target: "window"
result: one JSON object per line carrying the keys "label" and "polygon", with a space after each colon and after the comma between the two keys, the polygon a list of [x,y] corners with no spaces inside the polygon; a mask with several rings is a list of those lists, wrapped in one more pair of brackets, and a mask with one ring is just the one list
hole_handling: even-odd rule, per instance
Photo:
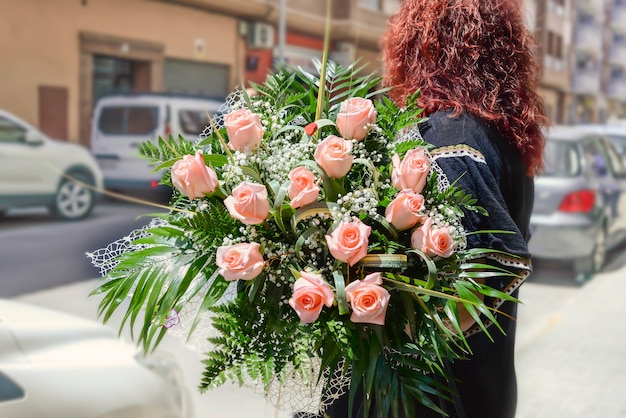
{"label": "window", "polygon": [[198,110],[192,109],[180,109],[178,113],[180,124],[181,133],[189,135],[199,136],[210,123],[206,114],[206,112]]}
{"label": "window", "polygon": [[131,135],[142,135],[151,133],[156,129],[157,123],[157,108],[153,107],[131,107],[127,109],[127,117],[126,134]]}
{"label": "window", "polygon": [[[619,177],[624,177],[626,174],[626,170],[624,167],[624,161],[623,157],[618,154],[618,152],[612,143],[606,143],[606,152],[608,157],[609,165],[614,176]],[[624,139],[622,136],[622,140]]]}
{"label": "window", "polygon": [[135,78],[134,76],[135,70],[133,61],[116,58],[112,57],[96,55],[93,59],[93,103],[95,104],[101,97],[112,94],[123,94],[132,92]]}
{"label": "window", "polygon": [[548,141],[546,145],[544,156],[545,164],[544,176],[557,177],[572,177],[578,175],[580,171],[580,167],[579,152],[576,145],[561,141]]}
{"label": "window", "polygon": [[25,141],[25,129],[19,125],[1,116],[0,117],[0,143],[17,143]]}
{"label": "window", "polygon": [[158,107],[143,107],[137,106],[133,107],[115,106],[103,108],[99,120],[98,128],[102,133],[114,135],[144,135],[149,134],[157,128],[158,116]]}
{"label": "window", "polygon": [[102,108],[101,115],[99,121],[98,129],[102,132],[106,134],[124,134],[124,109],[116,107]]}
{"label": "window", "polygon": [[558,59],[563,59],[563,41],[562,36],[551,31],[548,31],[548,38],[547,53],[548,55]]}
{"label": "window", "polygon": [[0,371],[0,403],[19,399],[24,398],[25,394],[23,389],[15,382],[6,375]]}
{"label": "window", "polygon": [[607,158],[601,144],[598,140],[594,139],[595,140],[583,142],[583,146],[584,162],[591,172],[595,175],[601,177],[607,176],[609,172],[609,167],[607,163]]}

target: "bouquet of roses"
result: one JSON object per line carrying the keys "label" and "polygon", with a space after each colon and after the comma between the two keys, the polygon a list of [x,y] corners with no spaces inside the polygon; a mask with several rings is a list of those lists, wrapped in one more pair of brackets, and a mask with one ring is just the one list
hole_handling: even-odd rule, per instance
{"label": "bouquet of roses", "polygon": [[[436,377],[445,376],[444,362],[463,357],[470,352],[459,322],[458,306],[463,306],[486,333],[488,323],[497,323],[495,315],[479,295],[511,300],[510,296],[482,284],[479,279],[512,273],[477,261],[494,250],[466,248],[466,233],[461,222],[465,211],[484,211],[473,198],[451,184],[430,156],[431,146],[421,139],[418,128],[423,119],[414,95],[401,108],[376,91],[380,78],[359,75],[361,69],[328,63],[326,68],[317,62],[319,75],[284,66],[268,77],[263,85],[253,85],[258,94],[251,96],[244,91],[233,92],[222,115],[214,115],[210,125],[196,143],[171,138],[142,144],[141,151],[155,164],[155,170],[167,170],[162,182],[175,187],[170,210],[142,231],[116,259],[96,293],[104,294],[99,310],[106,321],[125,299],[129,301],[122,323],[138,329],[137,341],[149,352],[179,319],[179,313],[192,306],[195,311],[188,324],[189,333],[211,334],[201,389],[215,387],[229,380],[260,385],[264,389],[296,380],[318,390],[316,408],[322,409],[345,389],[353,399],[358,390],[367,392],[366,409],[372,401],[380,416],[397,415],[399,406],[411,417],[413,398],[437,410],[429,395],[450,395]],[[199,320],[209,312],[210,326]]]}

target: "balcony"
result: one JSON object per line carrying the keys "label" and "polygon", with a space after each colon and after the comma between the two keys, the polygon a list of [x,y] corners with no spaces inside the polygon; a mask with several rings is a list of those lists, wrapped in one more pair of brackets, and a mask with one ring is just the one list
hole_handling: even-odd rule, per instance
{"label": "balcony", "polygon": [[557,58],[546,54],[544,57],[542,83],[547,86],[550,86],[556,89],[563,90],[569,90],[569,69],[566,60]]}
{"label": "balcony", "polygon": [[574,30],[573,43],[576,50],[581,51],[581,50],[588,51],[597,51],[602,50],[602,27],[593,24],[581,23],[577,23]]}
{"label": "balcony", "polygon": [[[367,48],[378,49],[380,39],[386,30],[389,14],[397,8],[398,0],[349,0],[334,3],[332,13],[333,18],[331,31],[333,41],[347,41],[356,43],[360,46]],[[194,7],[238,17],[242,19],[277,24],[279,19],[279,0],[168,0],[171,2],[190,7]],[[288,0],[286,8],[286,18],[288,30],[292,30],[305,34],[321,38],[324,34],[326,13],[326,2],[322,1],[298,0]]]}
{"label": "balcony", "polygon": [[622,77],[623,78],[615,78],[610,80],[607,86],[607,90],[606,94],[608,98],[616,99],[622,101],[626,101],[626,78]]}
{"label": "balcony", "polygon": [[597,95],[601,92],[600,85],[601,76],[599,70],[590,70],[576,69],[572,75],[572,92],[576,94]]}
{"label": "balcony", "polygon": [[609,56],[610,62],[616,64],[621,64],[622,66],[626,66],[626,42],[614,43],[613,44],[610,49]]}
{"label": "balcony", "polygon": [[597,0],[575,0],[574,6],[576,11],[580,15],[584,15],[592,17],[601,18],[603,11],[603,7],[602,2],[598,2]]}
{"label": "balcony", "polygon": [[611,22],[611,26],[616,29],[618,29],[622,31],[626,31],[626,3],[625,5],[614,3],[613,9],[610,16]]}

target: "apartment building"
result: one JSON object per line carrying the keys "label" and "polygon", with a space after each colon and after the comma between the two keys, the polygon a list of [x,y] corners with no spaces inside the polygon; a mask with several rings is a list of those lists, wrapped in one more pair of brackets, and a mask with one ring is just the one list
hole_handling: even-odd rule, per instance
{"label": "apartment building", "polygon": [[535,33],[539,46],[539,53],[542,65],[542,77],[540,91],[545,103],[548,115],[554,123],[571,124],[594,122],[604,122],[613,119],[626,117],[626,69],[625,65],[626,51],[626,0],[527,0],[525,4],[528,21]]}
{"label": "apartment building", "polygon": [[613,118],[626,118],[626,0],[614,0],[608,4],[605,10],[606,21],[605,40],[605,51],[604,70],[602,76],[602,88],[606,96],[606,101],[605,108],[602,120],[609,120]]}
{"label": "apartment building", "polygon": [[[313,56],[321,59],[326,15],[326,2],[321,0],[109,0],[1,0],[0,8],[0,107],[19,115],[53,137],[89,145],[92,111],[97,100],[107,94],[119,92],[177,92],[220,97],[249,81],[262,82],[277,60],[281,59],[289,64],[310,67]],[[382,72],[378,42],[386,27],[388,16],[397,8],[399,0],[344,0],[333,2],[331,58],[344,64],[359,58],[369,72]]]}
{"label": "apartment building", "polygon": [[542,78],[539,89],[544,101],[549,119],[556,123],[564,123],[567,119],[567,111],[571,97],[570,90],[570,78],[569,51],[571,47],[571,10],[568,6],[569,0],[525,0],[524,5],[529,28],[534,31],[538,46],[540,62],[542,69]]}
{"label": "apartment building", "polygon": [[[0,107],[17,114],[52,136],[89,145],[92,111],[97,100],[104,95],[117,92],[164,91],[223,97],[230,91],[251,81],[261,83],[278,61],[311,68],[312,57],[321,58],[326,16],[326,0],[290,0],[1,0],[0,8]],[[551,119],[559,124],[599,121],[626,116],[626,0],[522,0],[526,10],[528,22],[537,35],[543,72],[540,89]],[[359,59],[367,72],[384,72],[380,54],[380,38],[384,34],[389,16],[397,9],[401,0],[342,0],[332,2],[330,58],[345,65]]]}

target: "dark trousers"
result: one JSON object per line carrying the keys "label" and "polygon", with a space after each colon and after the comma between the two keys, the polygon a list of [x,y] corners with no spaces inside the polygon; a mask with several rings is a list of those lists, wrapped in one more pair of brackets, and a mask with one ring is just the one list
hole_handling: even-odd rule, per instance
{"label": "dark trousers", "polygon": [[[453,403],[441,400],[433,400],[452,418],[514,418],[517,401],[517,389],[514,365],[515,321],[500,315],[499,323],[505,331],[505,336],[493,325],[489,329],[494,343],[482,332],[467,338],[473,353],[470,359],[457,361],[448,365],[448,370],[458,381],[448,382],[448,386],[458,395]],[[348,418],[348,394],[346,393],[326,409],[326,414],[331,418]],[[415,417],[405,417],[401,414],[401,418],[442,418],[442,415],[416,402],[415,407]],[[499,309],[515,319],[518,305],[511,302],[505,302]],[[362,406],[362,395],[356,395],[353,418],[364,418]],[[370,407],[370,418],[376,418],[374,408]]]}

